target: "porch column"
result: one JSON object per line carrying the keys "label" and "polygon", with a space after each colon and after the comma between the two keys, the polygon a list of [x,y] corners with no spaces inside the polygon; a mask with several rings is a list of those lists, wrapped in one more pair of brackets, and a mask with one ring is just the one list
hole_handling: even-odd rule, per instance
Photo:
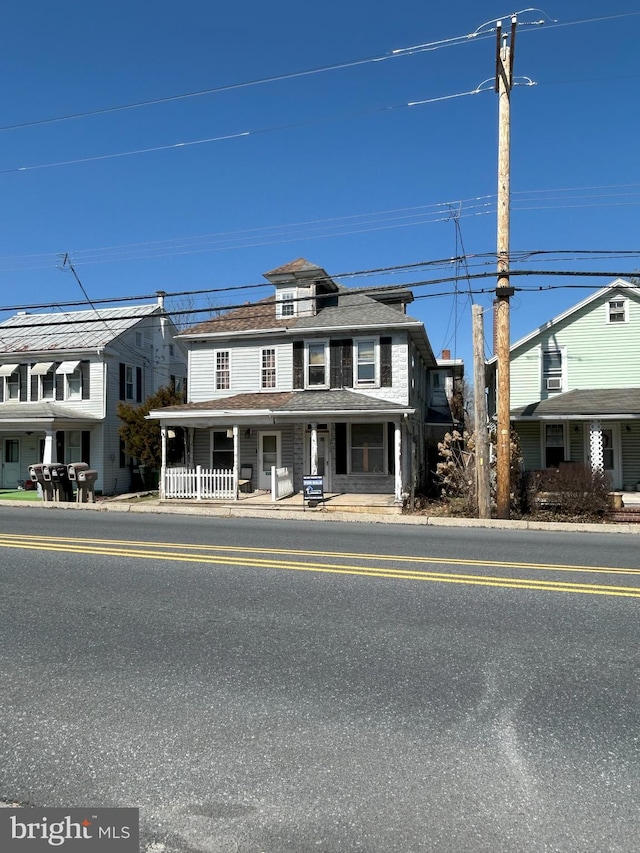
{"label": "porch column", "polygon": [[186,451],[186,457],[185,461],[188,467],[193,467],[194,461],[194,455],[193,451],[194,443],[194,427],[189,427],[186,431],[187,442]]}
{"label": "porch column", "polygon": [[51,464],[53,461],[54,435],[53,430],[45,430],[45,435],[43,457],[42,462],[46,464]]}
{"label": "porch column", "polygon": [[315,476],[318,472],[318,446],[317,423],[311,423],[310,448],[310,473]]}
{"label": "porch column", "polygon": [[403,481],[401,463],[402,459],[401,452],[402,437],[401,432],[401,421],[397,419],[394,423],[394,456],[395,482],[394,497],[396,502],[402,502]]}
{"label": "porch column", "polygon": [[238,483],[239,479],[240,471],[239,442],[239,434],[238,425],[234,423],[233,430],[233,460],[234,482],[234,499],[239,501],[239,487]]}
{"label": "porch column", "polygon": [[603,440],[601,428],[601,424],[599,420],[591,420],[589,428],[589,438],[591,465],[593,471],[597,470],[604,471]]}
{"label": "porch column", "polygon": [[167,458],[167,430],[165,425],[161,423],[161,466],[159,486],[159,495],[160,499],[163,499],[165,495],[165,482]]}

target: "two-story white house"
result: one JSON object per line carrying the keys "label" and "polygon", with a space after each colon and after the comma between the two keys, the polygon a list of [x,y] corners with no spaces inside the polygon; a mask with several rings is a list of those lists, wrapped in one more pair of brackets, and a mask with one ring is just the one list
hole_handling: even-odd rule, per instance
{"label": "two-story white house", "polygon": [[[164,439],[178,426],[186,429],[187,469],[229,473],[225,485],[202,482],[199,495],[236,498],[240,479],[253,490],[273,490],[273,470],[283,474],[288,492],[301,490],[304,475],[323,476],[325,492],[391,494],[398,503],[427,478],[427,422],[433,387],[429,382],[429,371],[438,367],[422,323],[405,313],[414,296],[406,288],[354,289],[337,285],[322,268],[302,258],[264,274],[275,290],[273,297],[235,309],[200,324],[179,336],[189,347],[188,404],[149,413],[161,422]],[[164,497],[194,496],[193,490],[181,490],[165,469]],[[447,402],[437,386],[434,412]],[[439,424],[440,433],[452,424],[450,412],[445,424]]]}
{"label": "two-story white house", "polygon": [[85,462],[98,472],[97,489],[109,494],[129,490],[132,477],[132,461],[125,454],[119,432],[118,401],[138,403],[162,386],[173,383],[178,386],[185,383],[187,357],[184,345],[175,340],[176,330],[163,307],[163,295],[159,294],[158,303],[57,313],[18,313],[0,324],[0,433],[2,460],[0,488],[14,488],[29,479],[29,466],[39,462]]}
{"label": "two-story white house", "polygon": [[[519,436],[525,467],[529,471],[556,467],[565,462],[578,462],[603,469],[609,474],[612,487],[618,489],[632,485],[634,492],[640,477],[640,289],[628,281],[617,279],[560,315],[516,342],[510,347],[510,402],[512,423]],[[497,364],[494,356],[488,363],[488,375],[490,410],[495,413]]]}

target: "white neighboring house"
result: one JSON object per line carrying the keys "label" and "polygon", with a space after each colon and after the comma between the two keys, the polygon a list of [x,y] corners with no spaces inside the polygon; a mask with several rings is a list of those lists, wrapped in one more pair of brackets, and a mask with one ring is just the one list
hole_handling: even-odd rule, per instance
{"label": "white neighboring house", "polygon": [[388,494],[398,503],[425,484],[428,474],[428,444],[437,442],[454,421],[444,390],[445,376],[454,374],[452,364],[436,362],[422,322],[406,314],[406,306],[414,300],[411,292],[403,287],[358,290],[338,285],[322,268],[302,258],[264,274],[276,291],[272,297],[237,308],[194,327],[179,337],[189,346],[189,401],[185,405],[152,411],[148,417],[160,420],[165,448],[170,432],[178,427],[185,429],[187,457],[180,471],[163,464],[162,495],[166,497],[238,499],[238,489],[270,491],[273,499],[302,490],[305,476],[322,476],[325,492]]}
{"label": "white neighboring house", "polygon": [[39,462],[85,462],[99,473],[95,489],[107,494],[125,492],[131,487],[133,461],[126,456],[119,432],[117,405],[120,400],[138,404],[159,388],[173,383],[178,388],[185,386],[187,357],[184,345],[174,339],[177,331],[164,310],[163,294],[158,293],[158,303],[47,314],[21,312],[0,323],[0,433],[2,460],[0,472],[0,488],[15,488],[29,477],[29,466]]}

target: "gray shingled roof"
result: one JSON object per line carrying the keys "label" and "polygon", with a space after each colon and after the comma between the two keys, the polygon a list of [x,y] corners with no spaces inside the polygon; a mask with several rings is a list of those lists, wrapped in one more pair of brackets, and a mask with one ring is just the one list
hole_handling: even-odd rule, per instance
{"label": "gray shingled roof", "polygon": [[58,419],[82,421],[102,420],[100,416],[79,412],[77,408],[54,402],[31,402],[25,403],[15,402],[4,402],[0,408],[0,422],[19,419],[24,422],[41,419]]}
{"label": "gray shingled roof", "polygon": [[240,411],[247,412],[253,410],[262,412],[268,411],[276,415],[294,414],[307,412],[328,413],[342,412],[345,414],[387,411],[400,412],[413,411],[412,408],[382,399],[372,397],[346,390],[330,390],[240,394],[227,397],[159,409],[155,413],[170,414],[190,413],[199,411],[206,412]]}
{"label": "gray shingled roof", "polygon": [[551,397],[547,399],[516,408],[511,411],[511,417],[516,419],[521,418],[576,417],[623,416],[640,415],[640,388],[626,388],[622,389],[588,389],[574,390]]}
{"label": "gray shingled roof", "polygon": [[23,353],[45,351],[65,351],[81,349],[95,349],[105,346],[125,331],[134,326],[143,318],[159,311],[159,305],[152,304],[78,311],[41,314],[18,314],[0,323],[0,353]]}

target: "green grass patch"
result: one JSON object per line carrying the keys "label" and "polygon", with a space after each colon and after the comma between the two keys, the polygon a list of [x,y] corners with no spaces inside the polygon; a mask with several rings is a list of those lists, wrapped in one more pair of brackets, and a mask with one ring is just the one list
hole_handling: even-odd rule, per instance
{"label": "green grass patch", "polygon": [[0,500],[4,499],[7,500],[30,501],[35,501],[40,500],[37,490],[0,490]]}

